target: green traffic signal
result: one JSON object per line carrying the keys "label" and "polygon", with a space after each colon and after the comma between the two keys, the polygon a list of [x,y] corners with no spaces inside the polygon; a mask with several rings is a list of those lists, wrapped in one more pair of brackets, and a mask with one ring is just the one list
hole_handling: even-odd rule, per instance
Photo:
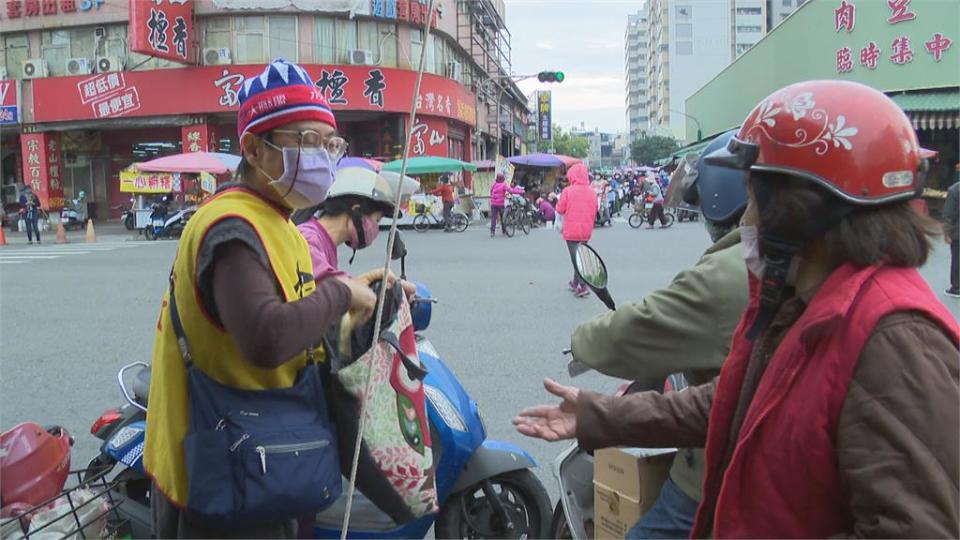
{"label": "green traffic signal", "polygon": [[540,82],[548,82],[552,83],[554,82],[561,83],[565,78],[564,72],[543,71],[538,73],[537,77]]}

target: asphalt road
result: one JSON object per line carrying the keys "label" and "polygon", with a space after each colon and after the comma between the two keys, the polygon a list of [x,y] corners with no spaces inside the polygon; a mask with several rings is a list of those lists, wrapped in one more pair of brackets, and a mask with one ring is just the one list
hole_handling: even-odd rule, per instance
{"label": "asphalt road", "polygon": [[[160,301],[177,245],[174,241],[99,243],[93,246],[0,246],[0,429],[5,430],[22,421],[65,425],[76,437],[73,466],[83,465],[97,453],[98,443],[88,430],[100,412],[123,402],[115,378],[118,367],[133,361],[149,361]],[[605,310],[595,297],[576,299],[566,289],[572,273],[565,245],[555,230],[535,230],[529,237],[489,238],[485,229],[473,228],[462,234],[402,232],[409,251],[407,271],[411,278],[425,282],[440,301],[427,334],[485,413],[491,438],[513,441],[526,449],[541,463],[539,474],[555,502],[558,497],[551,464],[564,445],[533,442],[515,433],[509,421],[521,407],[548,401],[540,382],[545,375],[570,383],[561,349],[569,346],[569,334],[577,324]],[[676,272],[694,263],[710,241],[700,223],[682,223],[666,230],[632,230],[623,222],[595,232],[592,244],[605,258],[611,278],[610,289],[616,301],[626,302],[667,284]],[[939,294],[947,286],[949,249],[942,243],[922,272]],[[383,263],[386,233],[381,233],[373,247],[360,253],[351,269],[357,273]],[[612,391],[621,382],[591,373],[576,378],[577,384],[593,390]],[[941,299],[957,317],[960,301],[941,295]],[[349,250],[341,250],[341,262],[346,266]]]}

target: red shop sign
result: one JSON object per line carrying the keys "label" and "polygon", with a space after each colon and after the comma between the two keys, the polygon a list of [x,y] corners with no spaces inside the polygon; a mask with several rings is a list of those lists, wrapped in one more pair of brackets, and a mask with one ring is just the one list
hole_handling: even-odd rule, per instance
{"label": "red shop sign", "polygon": [[[237,65],[223,67],[211,66],[101,74],[93,77],[83,76],[45,78],[32,80],[35,123],[107,118],[220,113],[237,109],[239,89],[244,79],[262,73],[263,65]],[[361,110],[405,113],[409,111],[415,80],[415,71],[367,66],[305,65],[306,69],[335,110]],[[474,95],[456,81],[424,73],[418,102],[420,113],[455,120],[471,126],[475,126],[476,112]]]}
{"label": "red shop sign", "polygon": [[418,115],[412,130],[409,155],[413,157],[425,156],[448,157],[447,123],[445,119]]}
{"label": "red shop sign", "polygon": [[38,197],[44,210],[58,209],[64,207],[64,195],[62,181],[62,164],[59,133],[45,132],[43,133],[21,134],[21,145],[24,173],[24,181]]}
{"label": "red shop sign", "polygon": [[129,21],[130,47],[132,51],[181,63],[194,63],[196,55],[193,16],[193,0],[157,0],[148,2],[143,0],[129,0]]}

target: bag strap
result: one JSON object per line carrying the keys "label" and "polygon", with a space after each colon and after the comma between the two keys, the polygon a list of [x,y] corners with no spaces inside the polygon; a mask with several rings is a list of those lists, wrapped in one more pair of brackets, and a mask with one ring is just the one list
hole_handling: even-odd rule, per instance
{"label": "bag strap", "polygon": [[189,369],[193,366],[193,362],[188,343],[176,305],[175,284],[175,280],[173,271],[172,269],[169,278],[170,287],[169,288],[169,309],[173,327],[181,355],[187,369]]}
{"label": "bag strap", "polygon": [[[176,304],[175,285],[175,281],[173,268],[169,276],[169,309],[172,323],[180,352],[185,365],[189,370],[193,365],[193,360],[189,345],[179,314]],[[303,298],[302,292],[302,288],[308,277],[311,281],[313,277],[298,271],[298,281],[297,288],[300,298]],[[313,354],[314,348],[310,346],[305,351],[308,365],[318,364]],[[324,338],[324,345],[327,346],[326,340]],[[329,351],[329,347],[325,347]]]}

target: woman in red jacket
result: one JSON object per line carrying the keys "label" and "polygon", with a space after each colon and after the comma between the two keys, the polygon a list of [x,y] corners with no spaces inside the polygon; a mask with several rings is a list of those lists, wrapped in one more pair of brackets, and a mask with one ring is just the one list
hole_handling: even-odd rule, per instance
{"label": "woman in red jacket", "polygon": [[556,211],[564,216],[562,233],[567,245],[574,268],[574,275],[569,286],[576,296],[583,297],[589,294],[587,287],[582,281],[576,271],[576,251],[578,243],[587,242],[591,239],[598,203],[597,195],[590,186],[587,169],[582,163],[577,163],[568,170],[566,177],[571,184],[562,191]]}
{"label": "woman in red jacket", "polygon": [[514,421],[522,433],[551,440],[576,436],[585,449],[623,444],[649,447],[706,445],[706,476],[692,537],[739,538],[903,537],[908,538],[960,538],[960,471],[960,364],[958,358],[959,325],[918,272],[931,250],[935,226],[908,205],[923,189],[926,166],[910,121],[890,98],[864,85],[843,81],[811,81],[791,85],[772,94],[752,111],[728,146],[706,157],[708,163],[749,170],[750,202],[741,232],[750,279],[750,298],[718,380],[679,393],[640,393],[615,399],[548,382],[549,391],[564,398],[562,406],[527,409]]}

